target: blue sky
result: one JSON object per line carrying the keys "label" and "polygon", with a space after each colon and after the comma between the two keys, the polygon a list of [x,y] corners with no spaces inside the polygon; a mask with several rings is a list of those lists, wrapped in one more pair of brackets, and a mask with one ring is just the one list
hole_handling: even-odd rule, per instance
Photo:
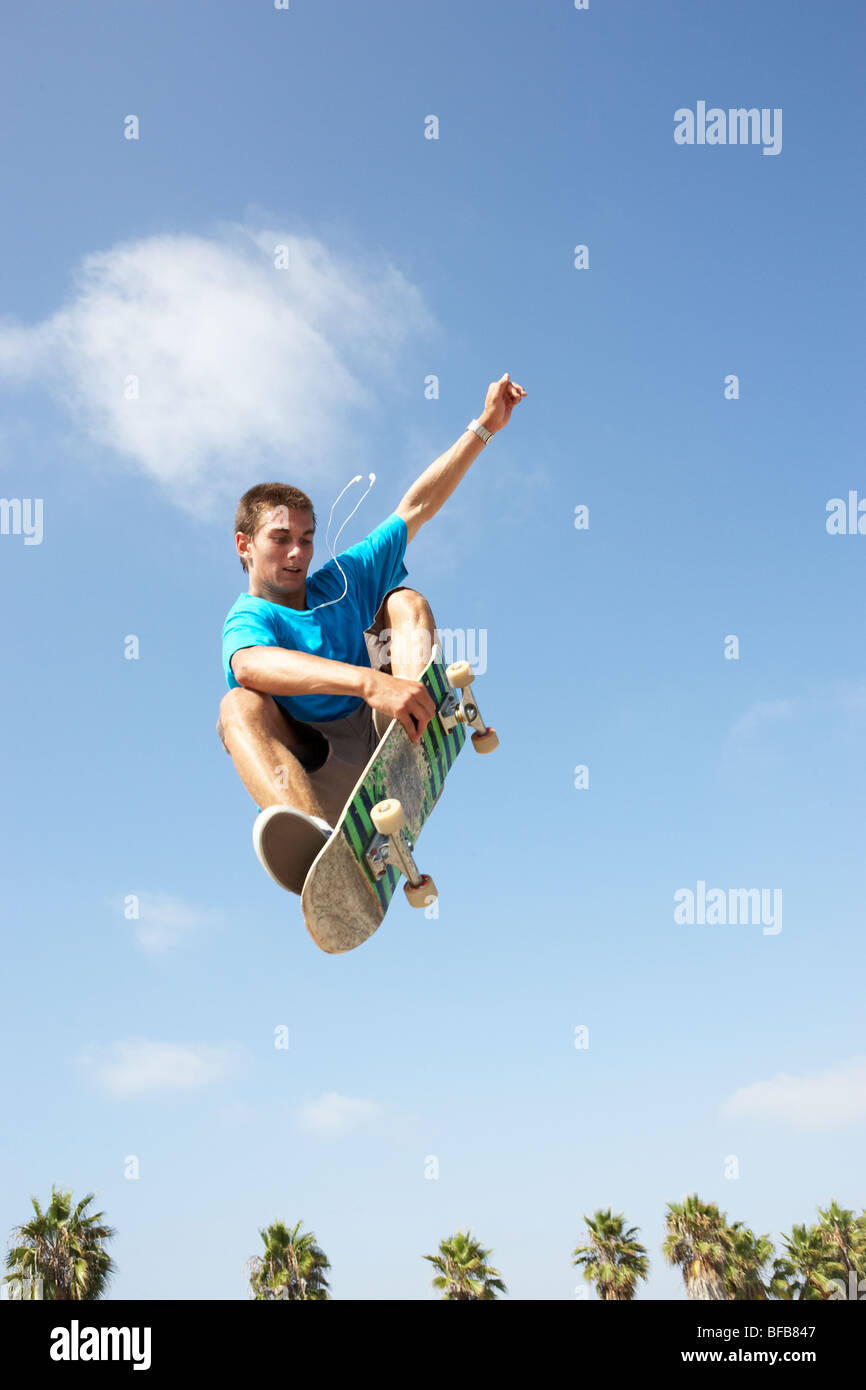
{"label": "blue sky", "polygon": [[[827,502],[863,494],[862,9],[856,4],[567,3],[346,4],[293,0],[290,8],[219,2],[6,10],[0,25],[6,60],[0,126],[6,216],[0,229],[0,488],[4,498],[43,502],[38,545],[10,522],[0,540],[4,585],[4,910],[2,1231],[56,1184],[91,1191],[116,1229],[117,1298],[240,1298],[259,1228],[279,1217],[312,1228],[331,1260],[334,1297],[433,1298],[425,1254],[459,1226],[482,1239],[515,1298],[573,1299],[583,1214],[608,1205],[640,1228],[653,1265],[641,1297],[682,1297],[681,1277],[661,1261],[664,1204],[693,1191],[775,1239],[833,1198],[861,1210],[866,1068],[862,1038],[864,757],[863,535],[828,535]],[[266,878],[250,847],[254,808],[216,738],[222,619],[243,585],[231,538],[235,500],[252,483],[277,476],[310,492],[321,516],[356,471],[378,482],[342,536],[350,545],[391,511],[411,481],[456,438],[505,370],[529,393],[441,513],[408,548],[407,568],[444,628],[471,633],[487,657],[477,694],[502,743],[493,759],[461,758],[418,853],[441,891],[437,922],[397,903],[376,937],[348,957],[324,957],[307,938],[297,903]],[[782,110],[783,148],[675,144],[674,112],[698,105]],[[781,890],[782,928],[674,922],[675,892],[708,888]]]}

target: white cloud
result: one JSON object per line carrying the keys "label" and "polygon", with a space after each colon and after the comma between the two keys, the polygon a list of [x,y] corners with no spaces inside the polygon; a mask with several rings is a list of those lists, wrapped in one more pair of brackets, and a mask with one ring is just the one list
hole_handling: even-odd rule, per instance
{"label": "white cloud", "polygon": [[141,1039],[129,1042],[118,1042],[106,1049],[92,1049],[82,1057],[82,1061],[94,1074],[101,1088],[109,1095],[123,1097],[158,1091],[188,1091],[223,1080],[235,1069],[237,1059],[234,1048],[201,1044],[181,1045]]}
{"label": "white cloud", "polygon": [[342,1096],[335,1092],[329,1092],[302,1106],[297,1113],[297,1120],[300,1128],[308,1132],[329,1136],[338,1136],[363,1128],[384,1116],[384,1108],[377,1103],[367,1100]]}
{"label": "white cloud", "polygon": [[799,702],[793,699],[780,699],[753,704],[736,722],[731,729],[730,736],[731,740],[738,740],[763,730],[768,726],[790,721],[794,718]]}
{"label": "white cloud", "polygon": [[855,1057],[847,1061],[838,1063],[822,1072],[801,1076],[792,1076],[781,1072],[767,1081],[758,1081],[737,1090],[723,1104],[722,1113],[724,1117],[755,1119],[799,1129],[817,1131],[834,1129],[866,1120],[866,1057]]}
{"label": "white cloud", "polygon": [[860,721],[866,709],[866,683],[859,681],[840,681],[809,694],[755,703],[749,707],[732,726],[729,736],[730,743],[752,743],[752,735],[763,735],[784,724],[801,726],[809,719],[818,719],[829,728],[842,716]]}
{"label": "white cloud", "polygon": [[[134,466],[157,483],[178,506],[208,516],[254,481],[274,475],[302,486],[344,480],[357,468],[358,413],[376,403],[372,375],[392,372],[406,340],[434,325],[417,289],[391,264],[336,256],[314,238],[232,225],[220,229],[219,236],[161,235],[123,243],[87,256],[78,269],[70,301],[42,323],[27,327],[6,320],[0,323],[0,378],[45,381],[76,418],[82,437],[106,447],[118,466]],[[288,246],[289,269],[274,268],[276,246]],[[126,399],[125,383],[132,375],[138,379],[139,399]]]}
{"label": "white cloud", "polygon": [[214,914],[195,908],[182,900],[165,894],[150,893],[139,896],[139,917],[134,920],[136,940],[147,950],[154,953],[160,953],[175,947],[192,934],[213,922]]}

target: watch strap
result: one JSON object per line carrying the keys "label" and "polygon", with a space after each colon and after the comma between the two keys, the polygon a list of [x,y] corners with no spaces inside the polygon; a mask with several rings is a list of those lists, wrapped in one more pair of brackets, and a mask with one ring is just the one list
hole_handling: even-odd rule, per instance
{"label": "watch strap", "polygon": [[493,432],[486,429],[477,419],[473,419],[469,423],[466,428],[477,434],[485,444],[493,437]]}

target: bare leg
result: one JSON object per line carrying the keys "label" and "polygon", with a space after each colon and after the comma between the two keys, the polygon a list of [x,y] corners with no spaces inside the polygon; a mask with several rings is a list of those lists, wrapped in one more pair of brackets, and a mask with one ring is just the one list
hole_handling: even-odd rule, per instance
{"label": "bare leg", "polygon": [[292,732],[271,695],[237,687],[222,699],[217,730],[248,792],[262,810],[273,805],[282,804],[324,819],[325,815],[301,761],[310,752],[299,740],[294,750],[291,746]]}
{"label": "bare leg", "polygon": [[435,641],[435,621],[427,600],[417,591],[410,589],[401,589],[387,596],[384,605],[384,623],[390,630],[390,654],[392,675],[417,680],[429,662],[432,646]]}

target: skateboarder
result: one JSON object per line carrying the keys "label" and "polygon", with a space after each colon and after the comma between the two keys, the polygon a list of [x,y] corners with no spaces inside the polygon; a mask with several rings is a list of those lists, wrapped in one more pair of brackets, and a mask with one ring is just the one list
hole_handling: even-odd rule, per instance
{"label": "skateboarder", "polygon": [[434,461],[409,489],[394,512],[362,540],[310,575],[316,519],[311,500],[299,489],[278,483],[262,483],[243,494],[235,517],[235,545],[250,584],[228,613],[223,630],[223,663],[229,690],[221,702],[217,731],[244,784],[260,810],[253,832],[255,850],[269,875],[284,888],[299,894],[304,882],[288,865],[311,864],[339,819],[350,794],[389,722],[399,718],[413,742],[419,742],[436,709],[418,677],[428,664],[437,629],[430,606],[421,594],[406,585],[405,546],[449,497],[492,435],[506,426],[516,403],[527,393],[506,374],[488,388],[484,409],[449,450]]}

